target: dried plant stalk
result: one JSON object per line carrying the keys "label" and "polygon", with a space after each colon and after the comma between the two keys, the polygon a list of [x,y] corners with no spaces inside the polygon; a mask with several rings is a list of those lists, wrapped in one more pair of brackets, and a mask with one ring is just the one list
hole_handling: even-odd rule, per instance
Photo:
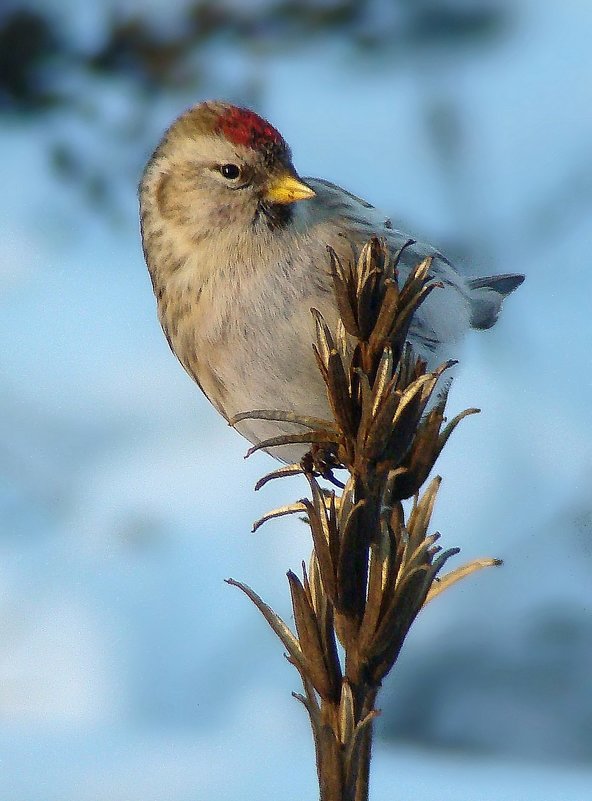
{"label": "dried plant stalk", "polygon": [[[308,572],[304,566],[302,580],[288,572],[296,634],[246,585],[229,579],[252,599],[282,642],[303,683],[304,694],[295,694],[309,713],[314,739],[321,801],[367,801],[375,702],[380,685],[395,663],[407,634],[420,609],[450,585],[484,567],[499,564],[497,559],[480,559],[438,578],[447,560],[459,551],[456,547],[441,552],[437,534],[427,533],[441,478],[435,476],[420,497],[419,493],[448,438],[463,417],[479,410],[467,409],[445,426],[446,387],[433,402],[439,379],[451,363],[430,372],[406,342],[414,311],[438,285],[430,277],[430,258],[415,267],[401,288],[398,281],[397,263],[402,251],[391,258],[385,243],[373,238],[352,261],[344,264],[330,251],[330,264],[341,323],[334,335],[318,312],[313,310],[317,339],[314,350],[334,419],[326,421],[268,409],[244,413],[235,419],[255,418],[297,423],[308,432],[268,439],[249,451],[295,442],[312,445],[301,464],[282,467],[259,480],[257,488],[272,479],[305,473],[312,496],[269,513],[254,527],[275,516],[305,511],[311,529],[313,549]],[[341,495],[327,494],[317,482],[320,475],[343,487]],[[343,467],[350,473],[345,487],[334,479],[333,469]],[[406,519],[402,501],[413,498],[411,511]],[[345,657],[341,663],[336,643],[340,642]]]}

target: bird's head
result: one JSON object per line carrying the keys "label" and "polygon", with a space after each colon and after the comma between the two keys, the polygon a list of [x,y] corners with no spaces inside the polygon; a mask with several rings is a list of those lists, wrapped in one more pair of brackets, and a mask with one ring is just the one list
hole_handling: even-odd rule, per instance
{"label": "bird's head", "polygon": [[141,195],[143,206],[148,201],[164,220],[192,230],[195,238],[220,235],[223,230],[247,231],[259,226],[272,228],[285,225],[290,221],[294,202],[314,197],[315,192],[300,179],[293,166],[290,149],[281,135],[271,124],[252,111],[221,102],[207,101],[189,109],[168,129],[146,168],[141,185]]}

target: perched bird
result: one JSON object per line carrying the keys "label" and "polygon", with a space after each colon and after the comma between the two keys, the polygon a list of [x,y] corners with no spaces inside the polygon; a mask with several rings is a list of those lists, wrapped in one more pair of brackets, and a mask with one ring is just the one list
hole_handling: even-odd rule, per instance
{"label": "perched bird", "polygon": [[[374,235],[385,238],[394,251],[409,239],[371,205],[326,180],[299,177],[292,163],[291,151],[278,130],[254,112],[222,102],[203,102],[188,110],[170,126],[146,166],[140,185],[140,207],[143,248],[157,301],[160,322],[173,352],[213,405],[227,420],[237,413],[257,409],[274,409],[330,418],[325,388],[313,356],[314,326],[310,308],[318,309],[332,328],[338,321],[329,267],[327,245],[346,260]],[[502,275],[466,280],[441,253],[426,244],[416,243],[405,250],[399,269],[403,280],[410,269],[428,255],[433,257],[432,273],[445,287],[433,291],[417,312],[410,330],[410,342],[431,367],[454,355],[454,346],[468,328],[488,329],[495,323],[504,298],[524,281],[522,275]],[[295,430],[289,424],[247,419],[235,426],[252,443]],[[304,446],[282,446],[272,450],[273,455],[290,463],[301,458]]]}

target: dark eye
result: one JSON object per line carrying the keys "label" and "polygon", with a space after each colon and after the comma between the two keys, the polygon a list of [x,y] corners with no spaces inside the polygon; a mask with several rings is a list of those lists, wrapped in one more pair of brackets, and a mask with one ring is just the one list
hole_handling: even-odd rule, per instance
{"label": "dark eye", "polygon": [[235,180],[240,176],[241,172],[240,168],[236,164],[228,163],[220,166],[220,171],[223,176],[229,180]]}

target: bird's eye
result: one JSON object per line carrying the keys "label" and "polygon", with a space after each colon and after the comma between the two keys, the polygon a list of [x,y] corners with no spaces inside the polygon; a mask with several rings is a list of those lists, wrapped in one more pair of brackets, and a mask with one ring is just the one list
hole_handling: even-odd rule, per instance
{"label": "bird's eye", "polygon": [[220,166],[220,171],[223,176],[224,177],[229,180],[235,180],[240,176],[241,172],[240,168],[236,164],[228,163]]}

